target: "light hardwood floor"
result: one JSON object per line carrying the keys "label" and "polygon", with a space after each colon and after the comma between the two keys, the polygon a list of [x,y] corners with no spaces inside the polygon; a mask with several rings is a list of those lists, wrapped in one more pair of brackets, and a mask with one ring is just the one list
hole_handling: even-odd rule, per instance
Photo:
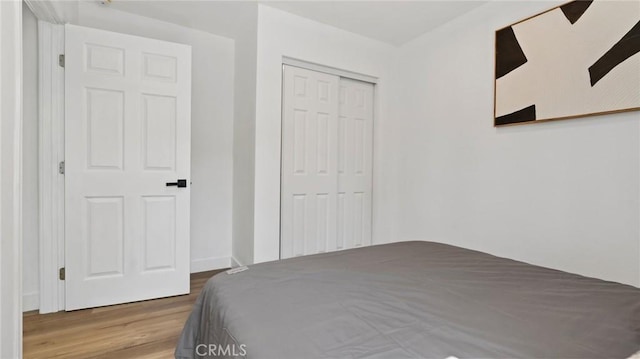
{"label": "light hardwood floor", "polygon": [[24,358],[63,358],[67,359],[112,358],[122,359],[131,358],[141,359],[162,358],[173,358],[173,353],[181,331],[196,299],[208,278],[221,271],[211,271],[191,275],[191,294],[182,296],[69,312],[63,312],[41,315],[36,312],[24,313]]}

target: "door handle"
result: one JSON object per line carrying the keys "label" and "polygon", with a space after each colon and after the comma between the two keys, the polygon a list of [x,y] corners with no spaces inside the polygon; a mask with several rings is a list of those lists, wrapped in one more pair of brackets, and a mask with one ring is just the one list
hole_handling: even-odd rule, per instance
{"label": "door handle", "polygon": [[178,179],[177,182],[167,182],[166,185],[167,187],[171,186],[175,186],[179,188],[183,188],[187,187],[187,180],[185,179]]}

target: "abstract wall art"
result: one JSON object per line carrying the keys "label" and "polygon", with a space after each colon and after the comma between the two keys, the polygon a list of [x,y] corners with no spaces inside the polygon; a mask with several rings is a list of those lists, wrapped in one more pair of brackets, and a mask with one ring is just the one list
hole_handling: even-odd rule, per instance
{"label": "abstract wall art", "polygon": [[494,114],[494,125],[499,126],[570,118],[640,109],[640,0],[596,0],[570,2],[496,31]]}

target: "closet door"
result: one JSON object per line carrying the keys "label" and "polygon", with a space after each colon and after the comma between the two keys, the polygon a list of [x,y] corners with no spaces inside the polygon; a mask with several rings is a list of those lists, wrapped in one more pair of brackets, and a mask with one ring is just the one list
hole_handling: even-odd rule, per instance
{"label": "closet door", "polygon": [[338,103],[339,77],[327,74],[285,65],[283,76],[282,160],[281,177],[281,258],[285,258],[328,251],[336,249],[336,237],[338,178]]}
{"label": "closet door", "polygon": [[374,84],[342,78],[340,82],[339,102],[338,147],[338,184],[337,249],[348,248],[371,245],[372,211],[372,173]]}
{"label": "closet door", "polygon": [[281,258],[285,258],[371,245],[373,116],[374,84],[342,78],[338,76],[285,65],[283,75],[283,95],[281,193]]}

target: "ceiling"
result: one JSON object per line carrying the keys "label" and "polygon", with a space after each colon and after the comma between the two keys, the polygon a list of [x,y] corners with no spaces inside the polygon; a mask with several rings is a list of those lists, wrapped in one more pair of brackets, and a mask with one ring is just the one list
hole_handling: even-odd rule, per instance
{"label": "ceiling", "polygon": [[250,29],[255,27],[256,17],[256,1],[232,1],[202,0],[198,1],[184,0],[162,0],[154,1],[144,0],[140,1],[132,0],[112,0],[108,7],[119,10],[180,25],[208,32],[230,38],[237,39]]}
{"label": "ceiling", "polygon": [[482,5],[488,1],[450,1],[269,1],[264,4],[326,24],[345,30],[394,45],[401,45],[457,17]]}
{"label": "ceiling", "polygon": [[[405,43],[453,19],[486,3],[488,1],[465,1],[442,0],[438,1],[257,1],[259,3],[374,39],[397,46]],[[234,38],[246,25],[246,21],[251,21],[248,8],[255,6],[256,1],[134,1],[112,0],[110,7],[124,11]]]}

